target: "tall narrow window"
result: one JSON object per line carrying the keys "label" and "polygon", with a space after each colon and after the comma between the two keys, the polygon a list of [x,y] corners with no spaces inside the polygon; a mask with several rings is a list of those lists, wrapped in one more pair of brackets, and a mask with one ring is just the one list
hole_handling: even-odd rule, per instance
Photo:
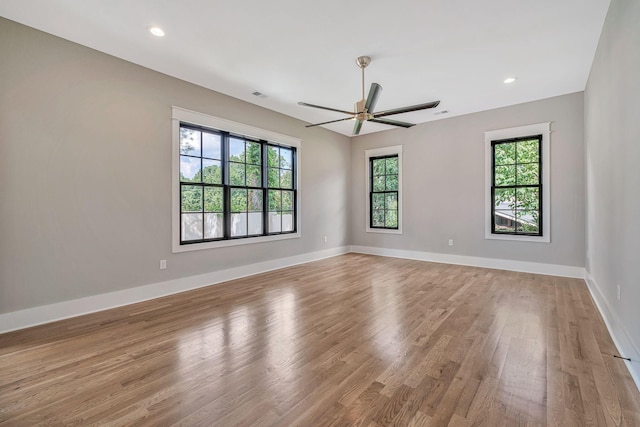
{"label": "tall narrow window", "polygon": [[542,167],[541,158],[541,147],[542,135],[496,141],[492,141],[493,161],[492,212],[493,219],[492,228],[493,233],[540,236],[542,232],[541,198],[542,190],[540,175]]}
{"label": "tall narrow window", "polygon": [[[179,252],[188,247],[208,248],[254,241],[264,241],[299,236],[298,224],[297,181],[297,148],[299,140],[224,120],[191,112],[174,107],[174,169],[175,183],[174,202],[178,208],[173,211],[178,229],[174,229],[173,242],[174,252]],[[270,137],[293,142],[289,145],[268,141]],[[230,130],[211,128],[205,125],[221,125]],[[242,136],[241,131],[246,131],[256,137]]]}
{"label": "tall narrow window", "polygon": [[293,181],[295,153],[292,148],[272,145],[267,145],[268,177],[268,197],[269,201],[268,205],[269,215],[268,227],[270,233],[287,232],[293,231],[295,227],[295,217],[294,213],[295,199],[295,195]]}
{"label": "tall narrow window", "polygon": [[181,223],[181,241],[188,241],[223,238],[223,208],[224,202],[222,182],[222,139],[219,133],[211,131],[205,131],[192,127],[180,126],[180,201]]}
{"label": "tall narrow window", "polygon": [[262,144],[257,141],[253,141],[237,136],[230,136],[229,141],[229,170],[230,202],[230,233],[231,237],[259,235],[263,234],[263,203],[264,191],[262,187]]}
{"label": "tall narrow window", "polygon": [[367,163],[367,232],[380,232],[401,233],[401,146],[369,150],[365,152]]}
{"label": "tall narrow window", "polygon": [[517,240],[543,242],[550,242],[549,211],[549,148],[550,122],[514,128],[485,132],[485,142],[487,149],[487,199],[488,219],[485,237],[492,239]]}
{"label": "tall narrow window", "polygon": [[377,228],[398,229],[398,156],[395,155],[380,157],[370,159],[371,180],[370,209],[371,214],[370,223],[370,228]]}

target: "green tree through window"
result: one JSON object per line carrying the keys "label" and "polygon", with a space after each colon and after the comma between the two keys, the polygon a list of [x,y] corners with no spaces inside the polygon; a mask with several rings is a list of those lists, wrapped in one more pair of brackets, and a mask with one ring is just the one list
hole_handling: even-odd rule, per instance
{"label": "green tree through window", "polygon": [[370,193],[369,197],[370,209],[370,228],[389,229],[398,229],[398,154],[379,157],[371,157],[369,160],[370,174]]}
{"label": "green tree through window", "polygon": [[[295,232],[296,217],[295,200],[295,148],[277,146],[262,140],[255,140],[221,131],[180,124],[180,244],[195,243],[207,241]],[[268,190],[269,194],[268,204],[266,196]]]}
{"label": "green tree through window", "polygon": [[493,175],[492,184],[492,234],[509,234],[542,236],[542,211],[541,207],[542,195],[541,174],[542,170],[541,153],[542,135],[513,139],[492,141],[492,171]]}

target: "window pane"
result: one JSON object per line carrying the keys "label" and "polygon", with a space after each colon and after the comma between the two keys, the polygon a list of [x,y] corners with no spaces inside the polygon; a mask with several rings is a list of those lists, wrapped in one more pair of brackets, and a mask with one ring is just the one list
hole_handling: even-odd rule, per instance
{"label": "window pane", "polygon": [[259,166],[247,165],[246,170],[246,185],[249,186],[257,187],[261,186],[261,167]]}
{"label": "window pane", "polygon": [[397,193],[386,193],[385,198],[386,199],[385,208],[388,210],[397,210],[398,206],[397,199],[398,198]]}
{"label": "window pane", "polygon": [[398,224],[397,219],[397,211],[393,210],[386,210],[385,213],[385,227],[394,228],[396,228]]}
{"label": "window pane", "polygon": [[293,231],[293,214],[290,212],[283,212],[282,217],[282,232]]}
{"label": "window pane", "polygon": [[202,159],[203,167],[203,182],[213,184],[221,184],[222,182],[221,168],[220,161],[214,160]]}
{"label": "window pane", "polygon": [[372,213],[372,226],[375,227],[384,227],[384,222],[385,224],[384,217],[384,210],[374,210]]}
{"label": "window pane", "polygon": [[279,167],[278,148],[272,146],[268,146],[268,166],[271,167]]}
{"label": "window pane", "polygon": [[240,139],[232,137],[229,140],[229,160],[232,161],[243,163],[245,162],[245,143],[243,139]]}
{"label": "window pane", "polygon": [[385,176],[383,175],[384,176],[373,177],[373,191],[375,192],[384,191],[385,189]]}
{"label": "window pane", "polygon": [[223,212],[223,192],[222,188],[214,187],[205,187],[204,192],[204,212]]}
{"label": "window pane", "polygon": [[203,208],[202,195],[202,187],[198,186],[188,185],[181,185],[181,212],[202,212]]}
{"label": "window pane", "polygon": [[385,173],[385,159],[375,159],[377,160],[373,160],[373,175],[375,176],[380,175],[384,175]]}
{"label": "window pane", "polygon": [[203,133],[202,148],[202,156],[208,158],[221,160],[221,135],[217,134],[205,132]]}
{"label": "window pane", "polygon": [[258,212],[250,212],[248,215],[248,234],[250,235],[263,234],[263,226],[262,213]]}
{"label": "window pane", "polygon": [[269,190],[269,199],[268,203],[269,207],[269,211],[280,211],[281,209],[281,193],[283,193],[279,190]]}
{"label": "window pane", "polygon": [[511,165],[516,163],[515,152],[515,143],[501,143],[499,144],[495,144],[494,149],[494,165]]}
{"label": "window pane", "polygon": [[495,166],[495,186],[507,186],[516,184],[515,171],[516,171],[515,166],[512,165],[508,166]]}
{"label": "window pane", "polygon": [[201,159],[197,158],[184,156],[180,156],[180,181],[185,182],[200,182],[201,175],[200,173],[201,163]]}
{"label": "window pane", "polygon": [[292,169],[292,150],[280,147],[280,168],[285,169]]}
{"label": "window pane", "polygon": [[537,139],[535,140],[523,141],[517,142],[517,163],[530,163],[535,162],[536,164],[539,160],[539,144]]}
{"label": "window pane", "polygon": [[516,190],[517,206],[518,209],[531,210],[538,210],[539,204],[539,191],[537,187],[533,187],[529,188],[519,188]]}
{"label": "window pane", "polygon": [[536,162],[531,164],[527,164],[517,165],[517,185],[537,185],[539,182],[539,166]]}
{"label": "window pane", "polygon": [[248,210],[251,211],[258,212],[263,210],[263,190],[248,190]]}
{"label": "window pane", "polygon": [[292,171],[290,170],[280,170],[280,184],[281,188],[292,188]]}
{"label": "window pane", "polygon": [[387,158],[385,162],[386,164],[386,174],[390,174],[397,175],[398,173],[398,160],[397,156],[392,158]]}
{"label": "window pane", "polygon": [[373,193],[372,196],[372,205],[373,210],[379,210],[384,209],[385,195],[384,193]]}
{"label": "window pane", "polygon": [[511,210],[496,210],[494,215],[495,227],[495,232],[511,233],[515,232],[515,211]]}
{"label": "window pane", "polygon": [[259,165],[261,164],[261,148],[260,150],[261,145],[259,143],[251,142],[247,142],[247,160],[246,158],[247,163]]}
{"label": "window pane", "polygon": [[245,164],[241,163],[229,163],[229,181],[230,185],[235,186],[246,186],[245,177]]}
{"label": "window pane", "polygon": [[268,171],[268,187],[273,188],[277,188],[280,186],[279,183],[279,169],[269,168]]}
{"label": "window pane", "polygon": [[281,224],[281,214],[278,212],[269,212],[269,232],[272,233],[276,232],[280,232],[282,231]]}
{"label": "window pane", "polygon": [[293,210],[293,192],[291,191],[282,191],[282,210],[286,211],[290,211]]}
{"label": "window pane", "polygon": [[494,189],[494,205],[496,209],[511,209],[515,207],[515,189],[511,188],[505,189]]}
{"label": "window pane", "polygon": [[201,132],[199,131],[181,127],[180,130],[180,154],[186,154],[192,156],[201,156],[200,138],[201,140]]}
{"label": "window pane", "polygon": [[398,189],[398,176],[396,175],[386,175],[386,190],[389,191],[397,191]]}
{"label": "window pane", "polygon": [[231,189],[231,212],[247,212],[247,189]]}
{"label": "window pane", "polygon": [[247,235],[247,213],[245,212],[243,213],[235,213],[231,214],[231,236],[234,237],[239,236],[243,236]]}
{"label": "window pane", "polygon": [[203,239],[203,219],[202,214],[181,214],[181,241],[195,240],[199,240]]}
{"label": "window pane", "polygon": [[539,233],[539,228],[538,211],[517,211],[517,221],[516,223],[517,231],[521,232],[530,233]]}
{"label": "window pane", "polygon": [[204,226],[204,239],[223,238],[223,213],[205,213],[204,216],[205,221]]}

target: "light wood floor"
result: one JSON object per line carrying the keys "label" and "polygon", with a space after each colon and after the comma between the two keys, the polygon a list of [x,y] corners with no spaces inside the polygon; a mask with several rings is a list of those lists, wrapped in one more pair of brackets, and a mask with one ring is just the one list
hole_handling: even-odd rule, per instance
{"label": "light wood floor", "polygon": [[612,357],[616,350],[582,280],[350,254],[164,298],[0,336],[0,424],[13,426],[52,425],[169,425],[388,426],[536,426],[551,425],[640,426],[640,396],[622,361]]}

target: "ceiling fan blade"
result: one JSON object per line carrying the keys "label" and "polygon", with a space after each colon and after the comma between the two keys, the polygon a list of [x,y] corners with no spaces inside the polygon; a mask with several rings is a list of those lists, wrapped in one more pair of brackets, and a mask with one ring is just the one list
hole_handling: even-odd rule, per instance
{"label": "ceiling fan blade", "polygon": [[316,108],[326,110],[352,115],[355,114],[351,111],[349,111],[331,108],[307,103],[303,102],[298,102],[298,105]]}
{"label": "ceiling fan blade", "polygon": [[353,131],[353,135],[358,135],[360,132],[363,122],[360,120],[356,120]]}
{"label": "ceiling fan blade", "polygon": [[439,105],[440,101],[431,102],[407,107],[406,107],[389,110],[378,112],[373,114],[373,118],[378,118],[387,116],[421,110],[434,108]]}
{"label": "ceiling fan blade", "polygon": [[412,123],[411,123],[392,120],[384,119],[377,119],[373,118],[375,119],[369,119],[368,121],[376,123],[378,123],[395,126],[406,128],[408,128],[416,125]]}
{"label": "ceiling fan blade", "polygon": [[[304,127],[312,127],[327,124],[343,121],[350,120],[351,120],[355,117],[349,117],[347,118],[339,119],[325,122],[307,125]],[[353,113],[349,113],[352,115],[353,115]]]}
{"label": "ceiling fan blade", "polygon": [[369,91],[367,100],[365,106],[367,112],[371,113],[374,109],[383,87],[376,83],[372,83]]}

